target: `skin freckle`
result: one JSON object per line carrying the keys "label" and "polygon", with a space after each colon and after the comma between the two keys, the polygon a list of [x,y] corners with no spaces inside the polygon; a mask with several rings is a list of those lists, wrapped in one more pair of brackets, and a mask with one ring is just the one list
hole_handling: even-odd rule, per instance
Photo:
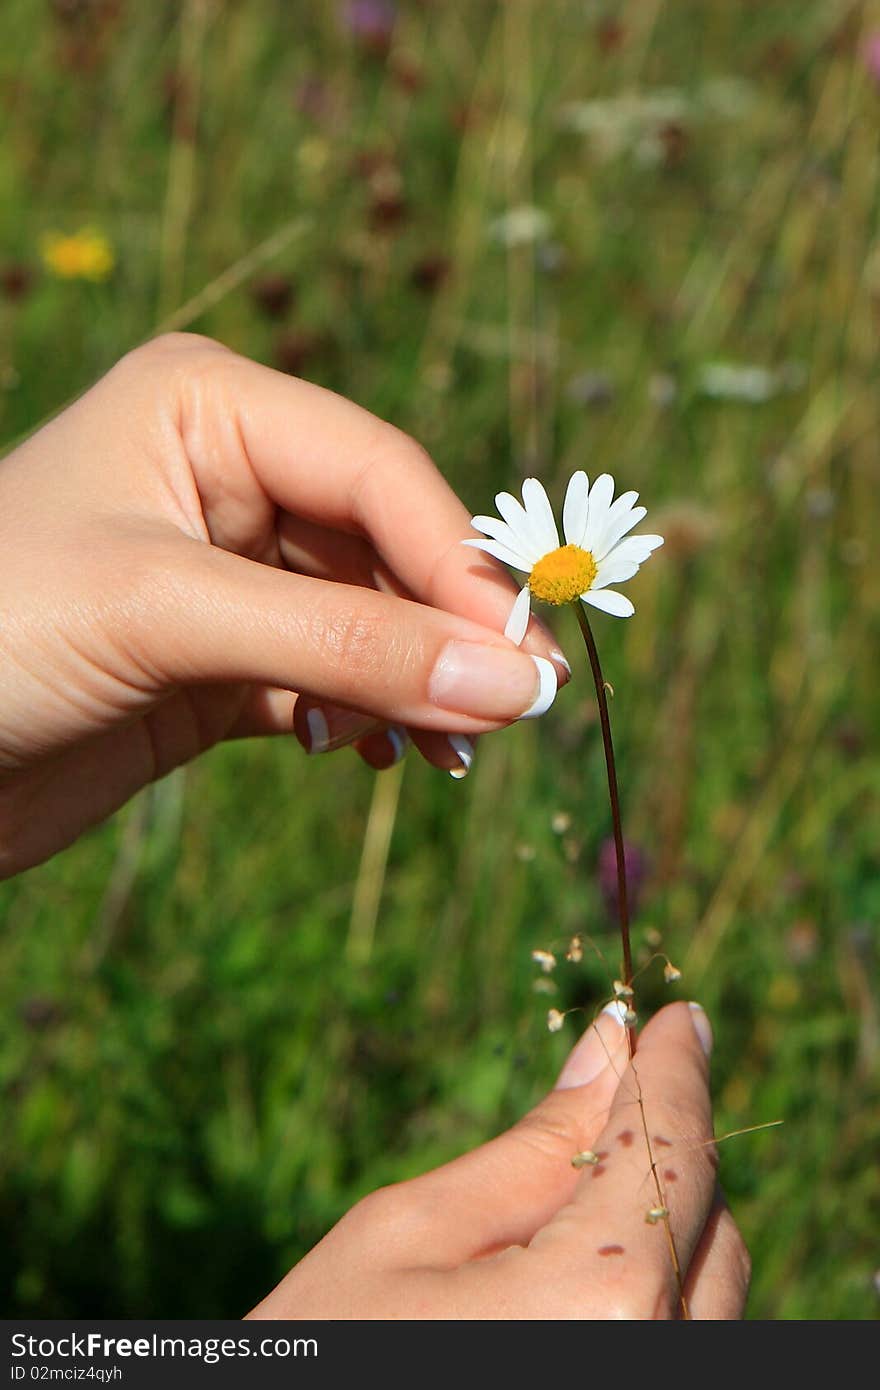
{"label": "skin freckle", "polygon": [[625,1253],[624,1247],[618,1244],[611,1244],[599,1247],[597,1253],[602,1257],[615,1256],[619,1256]]}
{"label": "skin freckle", "polygon": [[606,1172],[606,1166],[600,1163],[593,1167],[591,1171],[593,1180],[600,1177]]}
{"label": "skin freckle", "polygon": [[663,1175],[665,1181],[672,1182],[676,1182],[678,1176],[676,1171],[672,1169],[666,1169]]}
{"label": "skin freckle", "polygon": [[633,1145],[634,1137],[632,1130],[624,1130],[617,1136],[618,1140],[624,1148],[629,1148]]}

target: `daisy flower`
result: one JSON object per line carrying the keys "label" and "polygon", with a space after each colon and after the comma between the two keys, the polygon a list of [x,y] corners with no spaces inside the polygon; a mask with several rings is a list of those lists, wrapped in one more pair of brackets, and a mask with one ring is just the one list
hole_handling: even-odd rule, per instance
{"label": "daisy flower", "polygon": [[565,544],[560,545],[559,533],[545,488],[536,478],[527,478],[522,485],[522,504],[513,495],[502,492],[494,499],[502,520],[485,516],[474,516],[471,525],[489,539],[468,539],[464,544],[484,551],[529,577],[517,598],[505,629],[505,636],[519,645],[528,627],[531,597],[559,606],[577,599],[614,616],[629,617],[636,611],[628,597],[607,586],[631,579],[653,550],[664,543],[661,535],[627,535],[646,516],[646,509],[635,505],[639,493],[630,490],[614,500],[614,479],[603,473],[590,487],[587,474],[580,470],[572,475],[566,493],[562,516]]}

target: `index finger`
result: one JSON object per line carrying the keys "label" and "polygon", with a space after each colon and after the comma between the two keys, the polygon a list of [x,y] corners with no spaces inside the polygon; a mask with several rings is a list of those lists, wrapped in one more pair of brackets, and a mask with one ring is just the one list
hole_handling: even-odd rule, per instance
{"label": "index finger", "polygon": [[[228,435],[240,439],[258,483],[275,504],[314,524],[365,537],[418,601],[464,616],[502,632],[519,588],[496,562],[461,545],[462,540],[473,537],[470,515],[423,448],[398,429],[336,393],[226,353],[215,363],[226,384],[226,408],[232,411],[236,427]],[[534,620],[523,646],[527,651],[559,661],[558,644],[548,631]]]}

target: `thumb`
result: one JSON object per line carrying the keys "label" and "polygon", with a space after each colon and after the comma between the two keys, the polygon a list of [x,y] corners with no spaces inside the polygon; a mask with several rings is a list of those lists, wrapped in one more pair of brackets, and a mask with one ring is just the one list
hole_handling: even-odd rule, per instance
{"label": "thumb", "polygon": [[591,1023],[569,1056],[552,1091],[535,1108],[504,1134],[442,1167],[402,1186],[409,1194],[419,1218],[411,1222],[415,1247],[406,1254],[423,1258],[426,1244],[439,1265],[449,1268],[510,1245],[524,1245],[573,1197],[578,1181],[578,1171],[571,1161],[577,1153],[591,1148],[603,1128],[628,1057],[626,1031],[617,1005],[611,1004]]}
{"label": "thumb", "polygon": [[291,690],[359,710],[388,722],[473,733],[546,712],[555,697],[558,679],[551,661],[522,652],[499,633],[467,619],[385,593],[308,578],[184,538],[174,548],[171,564],[161,568],[152,561],[148,601],[136,603],[136,637],[147,663],[173,685],[241,681]]}

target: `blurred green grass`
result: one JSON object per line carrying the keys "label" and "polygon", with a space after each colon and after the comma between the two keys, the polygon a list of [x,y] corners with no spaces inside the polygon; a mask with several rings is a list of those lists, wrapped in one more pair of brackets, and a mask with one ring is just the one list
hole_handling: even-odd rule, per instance
{"label": "blurred green grass", "polygon": [[[402,3],[388,45],[354,33],[333,4],[6,0],[0,15],[0,431],[11,444],[168,320],[342,391],[418,436],[474,511],[533,470],[558,494],[573,466],[637,487],[668,546],[633,584],[637,619],[596,628],[613,704],[627,834],[653,865],[636,924],[640,943],[657,931],[685,977],[672,991],[646,975],[645,1006],[676,994],[702,999],[716,1023],[717,1132],[783,1119],[785,1125],[722,1144],[722,1179],[755,1258],[752,1317],[869,1318],[877,1315],[878,955],[877,530],[878,86],[862,56],[880,16],[876,3],[490,3]],[[471,778],[457,785],[410,758],[400,783],[375,778],[346,754],[308,766],[293,741],[223,747],[159,786],[55,861],[0,887],[1,1290],[6,1315],[221,1315],[244,1310],[363,1192],[441,1162],[508,1124],[545,1089],[576,1031],[547,1035],[547,1004],[591,1010],[607,995],[617,953],[595,872],[609,817],[586,668],[542,723],[483,740]],[[117,268],[104,284],[57,280],[39,261],[43,234],[96,226],[113,244]],[[556,945],[584,930],[611,959],[564,967],[553,999],[534,993],[530,949]],[[715,395],[705,370],[719,361],[763,370],[735,380],[753,399]],[[533,205],[547,217],[519,242],[504,214]],[[391,836],[387,864],[363,843],[369,818]],[[579,663],[575,628],[558,633]]]}

